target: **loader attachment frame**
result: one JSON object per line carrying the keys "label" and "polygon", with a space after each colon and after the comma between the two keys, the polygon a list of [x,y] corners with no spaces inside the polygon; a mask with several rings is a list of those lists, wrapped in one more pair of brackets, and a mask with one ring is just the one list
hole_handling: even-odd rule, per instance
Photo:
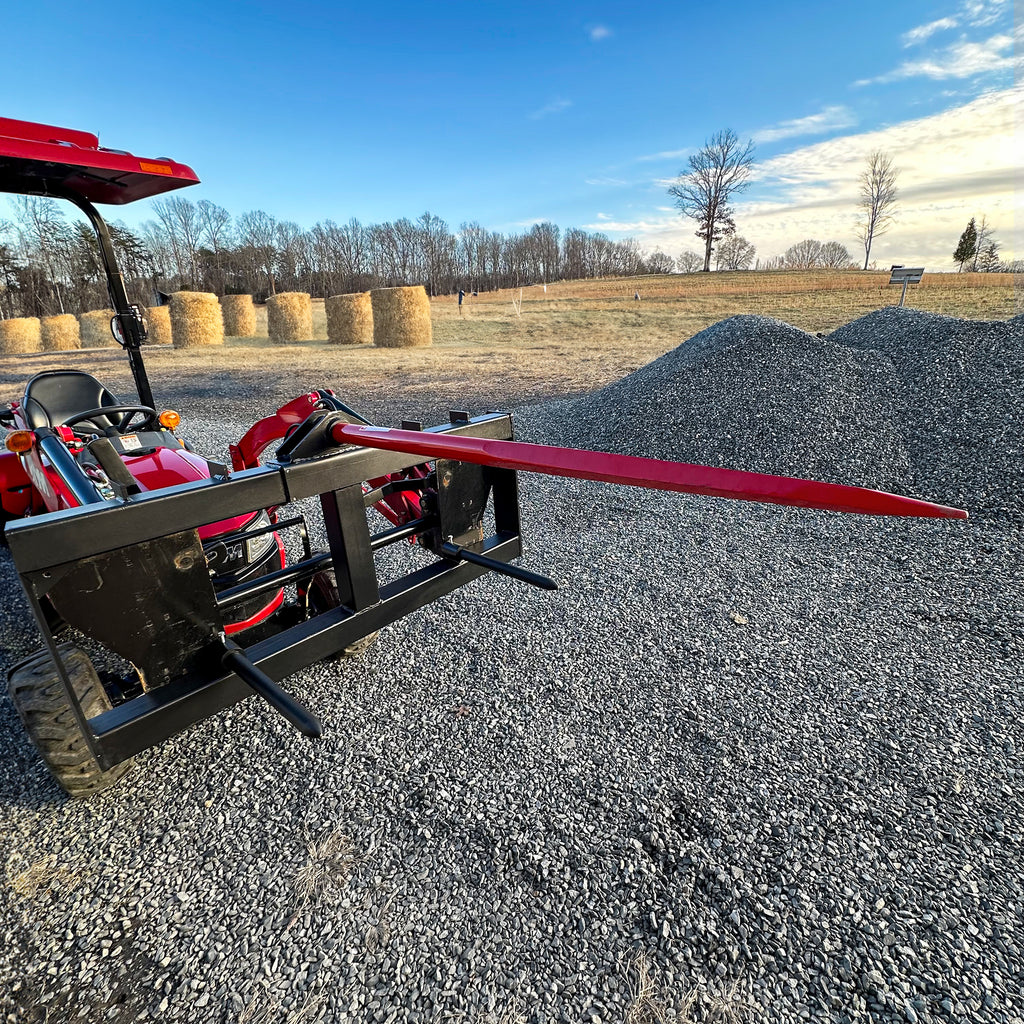
{"label": "loader attachment frame", "polygon": [[[365,493],[365,482],[389,476],[400,486],[401,475],[425,467],[421,456],[337,445],[328,433],[339,414],[313,413],[279,449],[276,460],[265,465],[170,488],[90,504],[24,520],[7,527],[10,550],[39,627],[93,756],[104,771],[257,691],[294,723],[297,704],[273,683],[326,658],[521,554],[517,477],[514,471],[439,459],[431,476],[437,495],[420,520],[371,534],[367,513],[375,495]],[[255,510],[279,507],[317,496],[330,549],[229,592],[214,593],[196,527]],[[225,639],[221,609],[267,588],[300,583],[327,566],[334,568],[341,605],[283,627],[243,648]],[[73,627],[138,670],[143,692],[88,720],[77,698],[48,621],[44,599]],[[453,413],[453,422],[423,432],[506,440],[514,436],[509,414],[463,419]],[[406,574],[381,582],[373,557],[376,550],[415,538],[426,552]],[[410,475],[410,486],[421,483],[422,475]],[[300,731],[318,734],[312,725]]]}

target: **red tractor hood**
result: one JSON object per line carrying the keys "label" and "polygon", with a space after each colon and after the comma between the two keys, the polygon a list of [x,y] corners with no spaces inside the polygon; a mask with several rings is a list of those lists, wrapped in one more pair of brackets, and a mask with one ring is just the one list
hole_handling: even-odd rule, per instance
{"label": "red tractor hood", "polygon": [[[184,483],[210,479],[207,461],[200,456],[183,449],[159,448],[150,453],[124,458],[126,466],[143,491],[154,491]],[[241,529],[249,523],[257,513],[250,512],[200,527],[198,531],[201,538],[205,539]]]}

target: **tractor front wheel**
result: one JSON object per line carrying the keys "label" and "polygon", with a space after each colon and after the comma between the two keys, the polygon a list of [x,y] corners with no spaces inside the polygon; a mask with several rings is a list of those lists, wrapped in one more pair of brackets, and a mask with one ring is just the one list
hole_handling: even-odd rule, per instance
{"label": "tractor front wheel", "polygon": [[[340,600],[334,569],[326,569],[315,573],[309,581],[306,597],[310,614],[317,615],[339,606]],[[356,657],[366,652],[376,643],[380,631],[376,631],[360,639],[342,649],[336,657]]]}
{"label": "tractor front wheel", "polygon": [[[8,679],[9,693],[27,732],[51,773],[64,790],[72,797],[86,797],[110,787],[122,777],[131,765],[131,761],[122,762],[106,772],[102,770],[93,757],[66,693],[59,674],[47,650],[42,650],[11,668]],[[57,647],[86,719],[111,709],[112,705],[87,654],[71,643],[62,643]]]}

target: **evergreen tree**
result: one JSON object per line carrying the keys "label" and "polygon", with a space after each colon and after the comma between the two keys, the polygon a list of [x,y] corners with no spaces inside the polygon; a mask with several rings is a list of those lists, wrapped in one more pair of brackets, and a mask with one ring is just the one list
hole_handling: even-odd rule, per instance
{"label": "evergreen tree", "polygon": [[953,256],[954,261],[958,262],[961,273],[965,262],[973,259],[977,250],[977,232],[975,219],[972,218],[962,234]]}

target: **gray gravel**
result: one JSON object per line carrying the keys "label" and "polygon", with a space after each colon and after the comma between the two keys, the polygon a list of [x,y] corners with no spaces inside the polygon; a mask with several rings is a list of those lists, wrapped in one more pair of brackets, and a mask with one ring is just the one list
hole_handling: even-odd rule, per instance
{"label": "gray gravel", "polygon": [[[287,685],[326,719],[326,739],[307,743],[253,700],[143,755],[121,788],[85,803],[63,801],[20,730],[10,701],[0,697],[0,864],[0,1008],[10,1021],[610,1021],[675,1020],[1024,1021],[1021,840],[1024,803],[1020,461],[1022,322],[978,323],[887,309],[820,339],[758,316],[726,320],[617,384],[584,399],[520,412],[520,437],[879,486],[970,508],[969,523],[866,519],[524,476],[525,564],[551,572],[564,586],[554,595],[487,578],[397,624],[363,659],[296,675]],[[2,562],[5,650],[33,647],[9,564]],[[269,407],[264,396],[231,399],[230,421],[208,429],[218,447]],[[407,409],[369,409],[395,423]],[[199,411],[185,407],[186,420],[199,437]]]}

